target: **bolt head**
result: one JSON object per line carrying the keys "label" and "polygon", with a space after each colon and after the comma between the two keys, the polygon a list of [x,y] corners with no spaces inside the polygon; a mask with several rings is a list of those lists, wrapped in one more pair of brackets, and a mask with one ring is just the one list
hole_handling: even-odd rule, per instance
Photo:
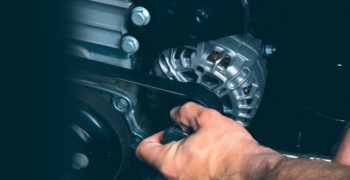
{"label": "bolt head", "polygon": [[150,22],[151,18],[149,11],[145,8],[140,6],[138,6],[134,8],[131,13],[131,19],[134,24],[138,26],[144,26],[148,24]]}
{"label": "bolt head", "polygon": [[117,108],[120,108],[118,109],[123,110],[127,109],[128,105],[127,101],[124,99],[119,99],[116,104]]}
{"label": "bolt head", "polygon": [[132,54],[136,52],[139,48],[139,43],[137,39],[135,37],[131,36],[126,36],[122,38],[121,46],[122,50],[126,52],[127,53]]}
{"label": "bolt head", "polygon": [[268,44],[266,45],[265,46],[265,50],[264,48],[265,54],[266,56],[270,56],[274,54],[277,50],[275,47],[269,44]]}

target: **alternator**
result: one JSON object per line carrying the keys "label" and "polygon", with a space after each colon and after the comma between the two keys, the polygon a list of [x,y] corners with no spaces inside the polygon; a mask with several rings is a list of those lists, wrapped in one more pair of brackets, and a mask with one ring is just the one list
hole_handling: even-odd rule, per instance
{"label": "alternator", "polygon": [[263,57],[263,46],[260,40],[256,39],[250,34],[236,36],[231,36],[207,42],[203,42],[196,45],[192,45],[179,48],[173,48],[165,50],[160,53],[154,69],[156,75],[183,82],[196,82],[212,90],[221,100],[223,107],[224,115],[233,118],[245,126],[249,125],[259,106],[264,90],[266,75],[266,61]]}

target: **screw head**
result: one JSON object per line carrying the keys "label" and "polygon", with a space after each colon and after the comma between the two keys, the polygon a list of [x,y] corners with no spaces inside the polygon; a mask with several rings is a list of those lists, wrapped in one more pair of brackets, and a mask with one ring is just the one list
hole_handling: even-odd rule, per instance
{"label": "screw head", "polygon": [[128,107],[128,102],[124,99],[118,99],[116,103],[116,107],[120,110],[126,110]]}
{"label": "screw head", "polygon": [[139,48],[139,44],[138,40],[134,37],[129,35],[122,37],[121,46],[122,50],[126,52],[127,53],[132,54],[136,52]]}
{"label": "screw head", "polygon": [[138,26],[142,26],[146,25],[150,22],[151,18],[149,11],[145,8],[141,6],[138,6],[134,8],[131,13],[131,19],[134,24]]}
{"label": "screw head", "polygon": [[270,44],[266,44],[264,50],[264,52],[266,56],[270,56],[274,54],[277,50],[274,46]]}

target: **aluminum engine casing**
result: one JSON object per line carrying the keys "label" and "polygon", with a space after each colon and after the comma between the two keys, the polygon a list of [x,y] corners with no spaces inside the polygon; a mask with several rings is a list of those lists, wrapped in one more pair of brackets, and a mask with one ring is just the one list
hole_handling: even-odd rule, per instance
{"label": "aluminum engine casing", "polygon": [[121,50],[121,39],[128,31],[126,26],[132,6],[132,2],[128,0],[73,0],[70,4],[70,32],[68,36],[71,41],[69,51],[73,55],[108,64],[118,66],[129,69],[132,69],[134,65],[130,55]]}
{"label": "aluminum engine casing", "polygon": [[[191,76],[196,76],[202,78],[194,80],[214,91],[222,101],[224,109],[224,114],[240,122],[245,126],[249,125],[259,106],[264,89],[266,74],[266,61],[263,57],[263,46],[260,40],[255,39],[250,33],[249,34],[226,37],[192,46],[186,46],[185,49],[191,49],[197,52],[203,47],[203,52],[198,53],[194,58],[189,57],[184,62],[189,61],[190,67],[185,67],[186,71],[181,71],[177,69],[176,60],[174,50],[184,48],[173,48],[162,52],[157,64],[154,68],[154,74],[183,82],[194,81]],[[128,33],[126,24],[129,20],[131,11],[133,6],[132,2],[128,0],[73,0],[71,6],[70,27],[72,32],[68,34],[71,41],[69,50],[71,54],[104,63],[129,69],[135,68],[135,61],[130,54],[123,51],[120,45],[122,37]],[[217,51],[218,55],[224,55],[215,61],[208,60],[208,56],[215,56],[212,51]],[[226,53],[234,61],[225,68],[225,57]],[[216,87],[209,84],[216,81]],[[201,75],[200,71],[206,72]],[[185,50],[183,55],[186,55]],[[168,59],[165,61],[161,59]]]}

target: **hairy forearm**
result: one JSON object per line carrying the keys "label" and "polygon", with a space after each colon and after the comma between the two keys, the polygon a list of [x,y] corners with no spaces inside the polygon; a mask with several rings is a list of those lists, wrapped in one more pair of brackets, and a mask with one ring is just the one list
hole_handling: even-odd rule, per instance
{"label": "hairy forearm", "polygon": [[189,127],[193,129],[194,133],[186,138],[174,143],[160,144],[164,132],[160,132],[142,141],[138,146],[136,150],[136,154],[138,158],[150,164],[160,170],[163,175],[170,179],[209,179],[262,180],[266,179],[273,180],[328,179],[337,180],[350,179],[350,167],[345,166],[338,164],[313,160],[299,159],[290,159],[271,149],[260,145],[249,133],[245,128],[238,123],[222,115],[218,112],[190,102],[171,111],[171,118],[173,119],[185,129]]}
{"label": "hairy forearm", "polygon": [[296,159],[284,158],[279,162],[273,170],[269,173],[268,178],[273,180],[282,179],[286,179],[301,180],[306,179],[311,180],[316,179],[314,180],[325,179],[342,180],[350,178],[350,167],[334,163],[327,162],[319,160],[300,159]]}
{"label": "hairy forearm", "polygon": [[350,167],[339,164],[326,162],[320,160],[298,159],[293,159],[285,157],[277,153],[266,153],[258,156],[252,157],[250,161],[246,165],[247,169],[245,175],[246,179],[256,180],[257,179],[282,180],[289,180],[287,179],[296,180],[314,180],[326,179],[339,180],[350,179]]}

